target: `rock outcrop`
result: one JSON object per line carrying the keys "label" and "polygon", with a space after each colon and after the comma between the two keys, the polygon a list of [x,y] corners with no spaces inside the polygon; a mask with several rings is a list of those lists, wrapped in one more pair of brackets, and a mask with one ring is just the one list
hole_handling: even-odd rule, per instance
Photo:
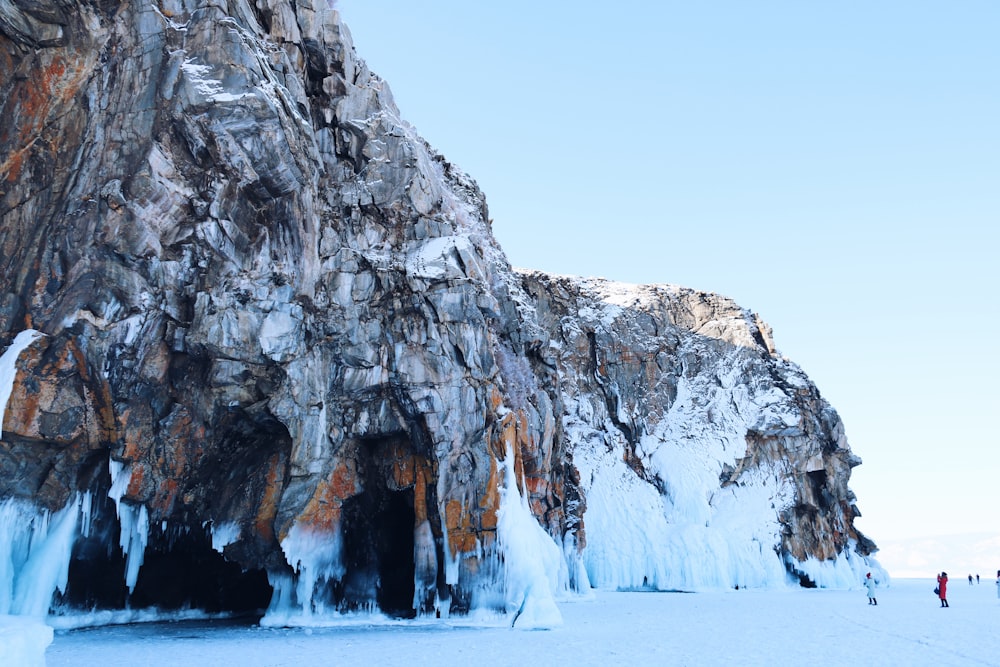
{"label": "rock outcrop", "polygon": [[[647,564],[603,575],[601,555],[616,541],[613,512],[624,512],[626,531],[648,517],[667,537],[672,526],[735,517],[721,497],[767,496],[776,540],[754,533],[765,586],[771,558],[812,581],[818,578],[803,562],[831,563],[873,547],[852,529],[851,456],[839,419],[801,372],[774,352],[766,326],[723,298],[664,286],[621,290],[610,284],[513,273],[491,233],[485,198],[471,179],[435,152],[400,118],[388,89],[356,56],[345,26],[323,0],[16,1],[0,4],[0,350],[27,328],[46,335],[3,359],[14,375],[0,440],[0,519],[36,516],[36,535],[73,510],[72,555],[54,601],[57,605],[188,604],[241,609],[269,604],[277,623],[332,609],[378,608],[399,616],[487,607],[523,614],[547,576],[549,587],[603,585],[741,584],[719,574],[675,576],[682,555],[648,554]],[[606,469],[631,476],[626,486],[665,500],[659,512],[632,514],[608,491]],[[538,549],[558,555],[542,574],[524,564]],[[542,532],[536,534],[511,518],[531,513]],[[175,581],[194,569],[202,579],[184,588]],[[26,545],[12,559],[34,558]]]}
{"label": "rock outcrop", "polygon": [[[548,340],[562,411],[562,439],[577,478],[575,489],[588,504],[578,536],[586,543],[585,561],[595,583],[622,587],[691,588],[706,586],[762,586],[778,577],[775,569],[793,572],[808,584],[833,582],[838,577],[821,563],[837,563],[841,554],[869,554],[874,546],[853,528],[853,519],[859,515],[848,483],[851,468],[861,462],[849,449],[841,420],[801,370],[776,352],[770,328],[759,317],[724,297],[669,285],[625,285],[598,279],[567,278],[532,272],[522,276]],[[771,559],[776,544],[783,563]]]}

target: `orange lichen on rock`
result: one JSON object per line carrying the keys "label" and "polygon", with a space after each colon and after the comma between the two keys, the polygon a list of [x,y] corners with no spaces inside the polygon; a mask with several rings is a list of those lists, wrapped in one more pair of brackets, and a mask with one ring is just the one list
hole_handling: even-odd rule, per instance
{"label": "orange lichen on rock", "polygon": [[490,403],[490,409],[492,414],[496,414],[500,406],[503,405],[504,397],[499,388],[494,385],[492,385],[489,399]]}
{"label": "orange lichen on rock", "polygon": [[8,182],[15,182],[20,176],[26,155],[31,151],[40,131],[48,121],[54,107],[75,94],[75,88],[68,94],[63,79],[66,72],[66,62],[56,55],[47,65],[38,68],[38,76],[15,87],[8,106],[9,114],[13,120],[13,126],[20,129],[13,141],[13,145],[18,147],[0,164],[0,176],[5,175]]}
{"label": "orange lichen on rock", "polygon": [[[72,339],[63,341],[45,338],[23,352],[21,362],[26,372],[17,373],[2,429],[23,437],[61,445],[78,445],[88,449],[106,447],[115,440],[117,432],[114,421],[112,404],[106,383],[101,382],[95,387],[90,386],[91,380],[86,360],[79,348]],[[71,414],[73,418],[62,418]]]}
{"label": "orange lichen on rock", "polygon": [[499,469],[496,459],[491,458],[489,475],[485,490],[480,499],[479,505],[481,510],[480,521],[480,525],[483,530],[495,530],[497,526],[497,512],[500,502],[500,488]]}
{"label": "orange lichen on rock", "polygon": [[548,480],[543,477],[533,476],[525,477],[524,483],[528,494],[532,497],[543,497],[547,496],[550,490],[551,486]]}
{"label": "orange lichen on rock", "polygon": [[[331,498],[335,499],[340,502],[356,495],[361,492],[362,488],[358,478],[358,472],[356,466],[356,461],[349,460],[341,460],[334,469],[331,475],[329,486],[332,494]],[[314,498],[318,497],[314,493]]]}
{"label": "orange lichen on rock", "polygon": [[146,466],[140,462],[134,462],[129,469],[130,476],[124,497],[130,500],[137,501],[142,501],[144,498],[143,488],[146,475]]}
{"label": "orange lichen on rock", "polygon": [[18,360],[31,374],[33,378],[31,389],[25,382],[26,373],[15,368],[14,383],[8,401],[7,409],[3,414],[4,418],[2,428],[3,432],[16,433],[24,437],[35,439],[43,439],[38,418],[43,406],[52,403],[56,385],[40,368],[41,349],[40,345],[46,345],[44,340],[21,352]]}
{"label": "orange lichen on rock", "polygon": [[74,339],[68,339],[66,347],[68,355],[72,357],[72,369],[81,378],[83,398],[86,406],[86,424],[87,434],[92,448],[115,442],[117,433],[113,404],[110,388],[104,378],[96,378],[96,388],[89,372],[89,368],[85,355]]}
{"label": "orange lichen on rock", "polygon": [[256,534],[264,541],[269,542],[273,540],[274,536],[273,526],[279,502],[284,486],[283,481],[285,465],[283,456],[279,453],[274,453],[268,462],[264,492],[256,513],[254,525]]}
{"label": "orange lichen on rock", "polygon": [[477,542],[477,535],[473,524],[472,517],[466,506],[457,499],[451,499],[446,503],[445,512],[445,522],[448,533],[448,543],[452,559],[460,553],[468,553],[476,550]]}
{"label": "orange lichen on rock", "polygon": [[296,520],[296,524],[309,527],[313,531],[331,533],[339,528],[343,501],[361,492],[354,460],[346,459],[339,462],[328,478],[318,483],[312,496]]}
{"label": "orange lichen on rock", "polygon": [[412,487],[415,483],[416,469],[416,456],[411,453],[408,447],[401,443],[394,443],[385,449],[383,454],[391,463],[391,480],[386,480],[392,482],[391,486],[394,490],[398,490]]}
{"label": "orange lichen on rock", "polygon": [[145,431],[145,425],[142,420],[133,418],[133,410],[131,407],[123,410],[119,417],[119,425],[124,437],[124,449],[122,453],[122,458],[131,461],[138,460],[141,456],[143,451],[140,447],[140,443],[146,442],[144,437]]}
{"label": "orange lichen on rock", "polygon": [[506,459],[508,448],[508,444],[512,445],[516,445],[517,441],[517,425],[512,413],[507,412],[492,427],[489,439],[489,443],[491,452],[495,458],[501,461]]}
{"label": "orange lichen on rock", "polygon": [[177,497],[179,489],[179,484],[175,479],[167,478],[161,481],[156,491],[154,499],[152,503],[152,508],[157,510],[164,515],[170,514]]}
{"label": "orange lichen on rock", "polygon": [[414,490],[414,502],[415,524],[419,525],[421,523],[428,520],[429,515],[427,490],[428,486],[435,477],[434,469],[424,457],[415,457]]}

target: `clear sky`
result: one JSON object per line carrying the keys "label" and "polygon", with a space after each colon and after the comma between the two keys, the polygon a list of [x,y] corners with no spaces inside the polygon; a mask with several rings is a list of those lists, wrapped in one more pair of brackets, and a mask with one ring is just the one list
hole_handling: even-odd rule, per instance
{"label": "clear sky", "polygon": [[[778,349],[804,369],[843,418],[852,449],[865,460],[851,478],[863,514],[857,525],[883,547],[879,557],[888,569],[909,576],[966,568],[965,540],[938,536],[972,532],[1000,538],[1000,363],[997,352],[1000,312],[1000,3],[995,0],[904,0],[813,2],[769,0],[566,2],[435,0],[340,0],[337,5],[369,67],[389,82],[402,115],[442,154],[469,173],[486,193],[496,234],[513,265],[639,283],[672,283],[728,295],[772,325]],[[941,554],[928,573],[909,571],[912,548]],[[1000,568],[1000,540],[991,560],[966,564],[972,572]]]}

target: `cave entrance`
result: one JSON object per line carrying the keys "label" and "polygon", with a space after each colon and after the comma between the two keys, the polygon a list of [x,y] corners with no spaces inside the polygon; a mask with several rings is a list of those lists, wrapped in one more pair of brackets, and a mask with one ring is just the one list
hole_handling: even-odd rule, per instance
{"label": "cave entrance", "polygon": [[186,489],[207,489],[205,506],[168,521],[154,521],[149,524],[143,561],[131,593],[125,583],[126,559],[121,547],[121,523],[115,503],[107,496],[110,484],[108,453],[95,455],[81,474],[81,486],[91,489],[92,505],[89,534],[81,536],[73,545],[66,590],[55,602],[69,610],[154,608],[165,611],[196,609],[212,613],[223,612],[241,616],[259,616],[267,608],[273,591],[263,567],[254,567],[254,548],[267,549],[248,539],[246,546],[238,544],[245,568],[235,556],[232,561],[213,547],[212,534],[203,517],[251,517],[267,491],[270,471],[282,470],[291,448],[291,438],[286,427],[274,419],[237,410],[227,414],[217,427],[220,439],[202,465],[178,482]]}
{"label": "cave entrance", "polygon": [[158,523],[150,527],[144,558],[134,589],[130,594],[125,583],[126,560],[119,545],[120,530],[113,503],[105,496],[96,498],[90,533],[77,540],[73,547],[65,592],[57,596],[55,605],[70,613],[77,611],[155,608],[161,612],[195,609],[211,613],[225,612],[238,616],[258,616],[267,606],[273,592],[265,572],[259,569],[244,570],[239,564],[228,561],[212,547],[211,533],[202,526],[164,526]]}
{"label": "cave entrance", "polygon": [[416,571],[414,554],[416,518],[412,455],[408,442],[401,438],[385,438],[362,443],[359,449],[361,493],[345,500],[342,509],[342,527],[345,573],[342,583],[342,607],[347,610],[363,608],[375,603],[382,612],[393,617],[410,618],[415,616],[414,600]]}
{"label": "cave entrance", "polygon": [[362,608],[374,601],[382,612],[391,616],[406,618],[414,617],[415,566],[414,561],[414,531],[415,517],[413,488],[393,491],[381,485],[368,483],[362,493],[347,500],[343,505],[345,573],[344,579],[343,604],[346,609]]}
{"label": "cave entrance", "polygon": [[378,525],[382,528],[379,541],[378,566],[380,584],[378,588],[377,600],[380,608],[386,613],[396,616],[411,617],[415,615],[414,604],[414,580],[415,574],[414,555],[414,528],[415,518],[413,489],[401,491],[389,491],[384,508],[376,520]]}

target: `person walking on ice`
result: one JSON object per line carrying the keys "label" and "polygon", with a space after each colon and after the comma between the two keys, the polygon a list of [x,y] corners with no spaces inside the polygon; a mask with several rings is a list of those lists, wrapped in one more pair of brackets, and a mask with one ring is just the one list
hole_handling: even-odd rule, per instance
{"label": "person walking on ice", "polygon": [[999,599],[1000,597],[1000,570],[998,570],[997,573],[997,581],[996,579],[997,593]]}
{"label": "person walking on ice", "polygon": [[949,607],[946,594],[948,579],[946,572],[942,572],[937,578],[938,584],[938,593],[941,603],[941,608]]}
{"label": "person walking on ice", "polygon": [[[877,605],[877,600],[875,596],[876,581],[872,577],[870,572],[866,574],[865,585],[867,589],[867,594],[869,602],[869,605]],[[998,588],[1000,588],[1000,584],[998,584]],[[997,581],[1000,581],[999,577]]]}

